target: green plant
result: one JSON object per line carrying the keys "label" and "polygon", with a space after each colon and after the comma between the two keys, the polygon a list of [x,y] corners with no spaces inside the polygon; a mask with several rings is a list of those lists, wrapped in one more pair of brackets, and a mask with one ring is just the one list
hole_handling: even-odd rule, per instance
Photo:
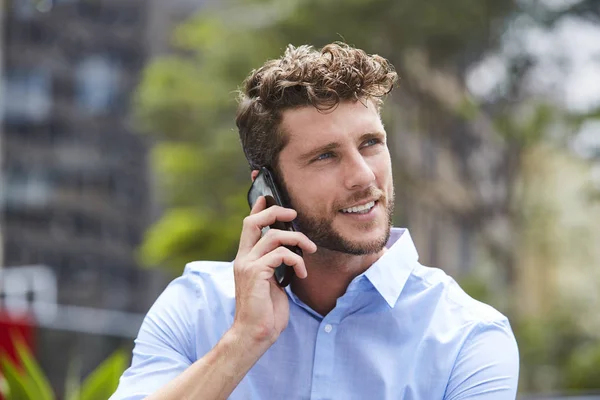
{"label": "green plant", "polygon": [[0,354],[0,366],[3,372],[7,385],[7,392],[3,394],[7,400],[26,400],[30,399],[51,400],[55,398],[53,391],[47,379],[38,364],[33,357],[28,348],[21,339],[14,339],[15,348],[20,362],[20,366],[15,363],[5,354]]}
{"label": "green plant", "polygon": [[[15,363],[6,354],[0,354],[0,368],[4,376],[4,384],[2,384],[2,375],[0,375],[0,393],[7,400],[55,400],[56,397],[47,378],[25,344],[20,339],[15,339],[15,346],[20,363]],[[119,378],[126,368],[128,359],[124,350],[117,350],[97,367],[81,384],[73,368],[69,375],[66,386],[66,400],[106,400],[116,390]]]}

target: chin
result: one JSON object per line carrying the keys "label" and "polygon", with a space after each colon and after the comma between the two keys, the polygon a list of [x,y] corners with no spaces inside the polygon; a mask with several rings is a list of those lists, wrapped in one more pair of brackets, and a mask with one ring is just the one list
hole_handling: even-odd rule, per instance
{"label": "chin", "polygon": [[359,241],[353,242],[348,240],[345,247],[344,252],[348,254],[359,256],[369,255],[378,253],[385,247],[386,241],[380,238],[379,240],[371,241]]}
{"label": "chin", "polygon": [[380,239],[382,236],[386,236],[391,227],[389,223],[386,219],[382,218],[375,221],[371,221],[366,223],[353,224],[342,223],[333,225],[333,228],[338,232],[342,234],[346,239],[358,242],[364,241],[365,242],[369,242]]}
{"label": "chin", "polygon": [[350,229],[341,229],[337,231],[341,240],[342,246],[345,253],[356,255],[365,255],[379,253],[386,245],[390,235],[390,230],[388,227],[384,228],[379,227],[376,229],[372,229],[367,232],[363,231],[356,232],[355,234],[348,234]]}

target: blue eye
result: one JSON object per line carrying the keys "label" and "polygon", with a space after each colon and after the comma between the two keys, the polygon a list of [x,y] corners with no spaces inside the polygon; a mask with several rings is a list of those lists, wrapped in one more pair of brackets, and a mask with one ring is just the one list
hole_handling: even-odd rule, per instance
{"label": "blue eye", "polygon": [[333,157],[333,153],[329,152],[325,153],[324,153],[318,156],[315,160],[325,160]]}
{"label": "blue eye", "polygon": [[364,145],[366,147],[372,146],[380,143],[381,141],[379,139],[373,138],[368,140],[367,140]]}

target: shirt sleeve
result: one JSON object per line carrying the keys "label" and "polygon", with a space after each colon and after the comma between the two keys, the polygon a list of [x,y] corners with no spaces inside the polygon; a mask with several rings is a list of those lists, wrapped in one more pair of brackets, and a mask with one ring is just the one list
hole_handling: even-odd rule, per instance
{"label": "shirt sleeve", "polygon": [[131,366],[122,375],[117,390],[109,400],[135,400],[142,399],[153,393],[180,374],[192,364],[195,357],[194,343],[190,337],[193,330],[193,314],[192,307],[196,299],[196,291],[191,281],[184,276],[173,281],[158,298],[145,317],[135,342]]}
{"label": "shirt sleeve", "polygon": [[519,363],[518,347],[509,324],[507,320],[490,323],[481,323],[474,328],[461,349],[458,356],[446,390],[445,400],[502,400],[515,399],[518,385]]}

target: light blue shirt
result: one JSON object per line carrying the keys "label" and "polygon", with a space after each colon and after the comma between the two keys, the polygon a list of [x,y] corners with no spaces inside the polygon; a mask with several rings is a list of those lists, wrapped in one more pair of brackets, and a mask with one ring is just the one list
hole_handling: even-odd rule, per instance
{"label": "light blue shirt", "polygon": [[[419,265],[417,252],[407,229],[393,229],[387,252],[364,273],[356,277],[330,313],[323,317],[306,305],[287,287],[290,304],[290,322],[276,342],[252,368],[231,395],[230,399],[402,399],[406,400],[465,399],[516,399],[519,362],[517,345],[507,318],[491,307],[469,297],[454,280],[440,270]],[[184,274],[169,285],[147,314],[135,343],[132,365],[122,376],[118,390],[110,399],[141,399],[159,389],[212,349],[233,322],[235,307],[232,262],[194,262],[187,265]]]}

